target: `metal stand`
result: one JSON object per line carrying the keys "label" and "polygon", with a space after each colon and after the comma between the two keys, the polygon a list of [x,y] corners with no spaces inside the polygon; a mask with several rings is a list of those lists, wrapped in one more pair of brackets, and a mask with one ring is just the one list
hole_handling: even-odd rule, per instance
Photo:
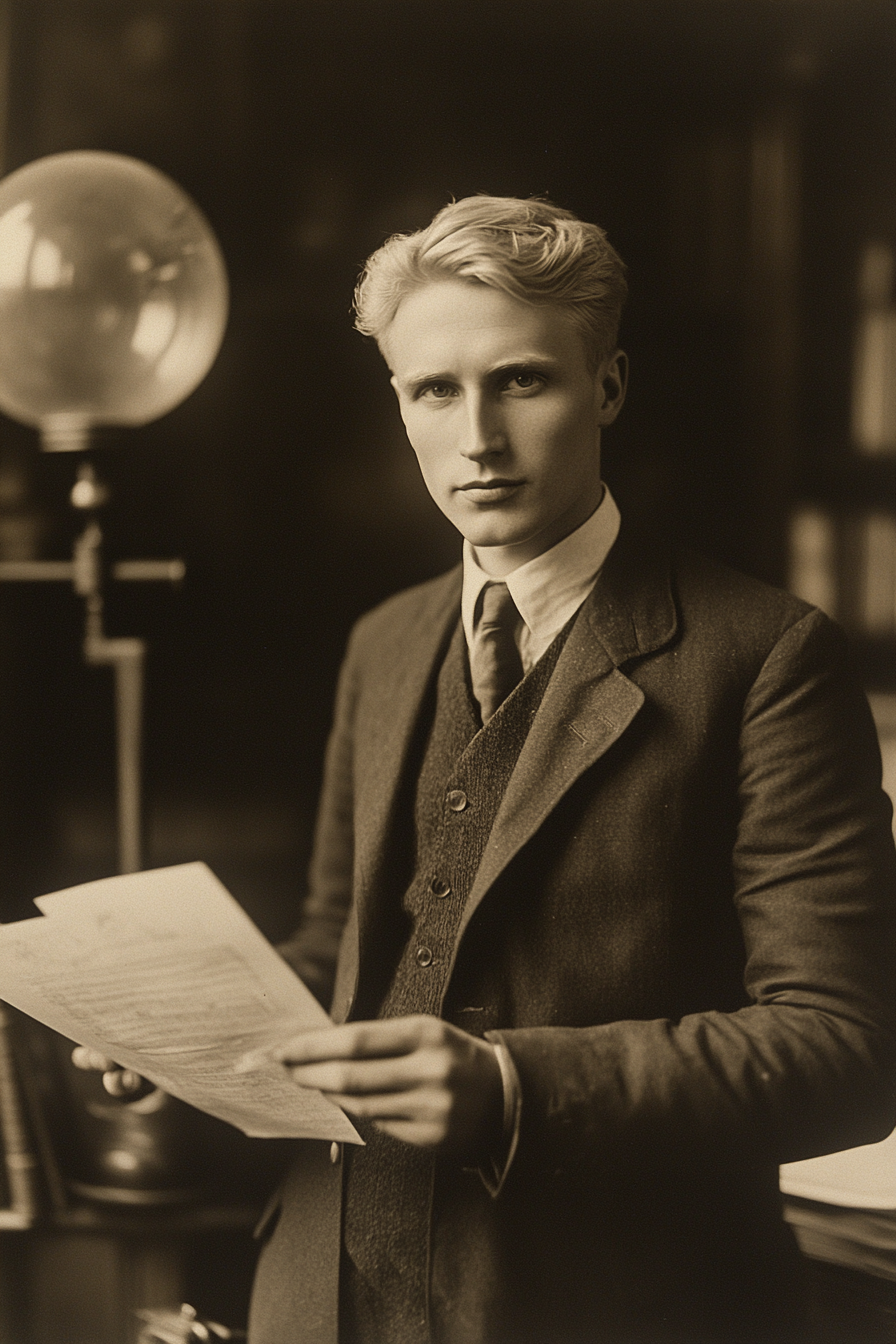
{"label": "metal stand", "polygon": [[[75,542],[72,561],[0,561],[0,581],[71,581],[77,595],[85,599],[84,658],[89,665],[111,665],[115,675],[117,775],[118,871],[123,874],[141,870],[142,805],[141,794],[142,737],[145,642],[138,638],[108,638],[103,630],[103,597],[102,534],[97,513],[109,496],[106,488],[97,478],[91,463],[81,463],[71,495],[72,506],[87,513],[86,526]],[[186,571],[182,560],[134,560],[118,562],[110,568],[114,581],[151,581],[180,582]]]}

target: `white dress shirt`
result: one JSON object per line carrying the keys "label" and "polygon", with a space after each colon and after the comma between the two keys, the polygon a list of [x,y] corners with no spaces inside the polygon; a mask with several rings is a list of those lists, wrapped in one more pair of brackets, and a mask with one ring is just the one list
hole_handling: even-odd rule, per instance
{"label": "white dress shirt", "polygon": [[[586,521],[550,549],[503,577],[522,619],[515,636],[525,673],[531,669],[588,596],[619,533],[620,512],[606,485],[600,503]],[[498,1041],[492,1041],[502,1077],[504,1115],[501,1147],[478,1172],[490,1194],[496,1197],[510,1169],[518,1142],[521,1113],[521,1089],[517,1071],[507,1049]],[[465,540],[463,558],[462,620],[469,650],[480,614],[480,595],[486,584],[497,581],[479,566],[473,546]]]}
{"label": "white dress shirt", "polygon": [[[620,523],[619,510],[608,488],[604,486],[603,496],[597,509],[573,532],[542,554],[523,564],[500,580],[506,584],[523,621],[516,636],[524,671],[528,672],[589,594],[618,534]],[[497,581],[479,566],[473,546],[465,540],[463,554],[462,617],[467,644],[471,648],[478,616],[479,597],[486,584]]]}

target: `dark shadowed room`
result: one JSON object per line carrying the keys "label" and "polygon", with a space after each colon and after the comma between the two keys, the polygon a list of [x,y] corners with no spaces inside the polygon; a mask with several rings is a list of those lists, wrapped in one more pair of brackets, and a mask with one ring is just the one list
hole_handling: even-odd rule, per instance
{"label": "dark shadowed room", "polygon": [[[419,409],[401,382],[401,354],[354,329],[353,292],[365,260],[391,236],[424,230],[442,207],[476,196],[544,200],[602,228],[628,269],[620,342],[630,368],[625,412],[604,422],[603,477],[623,519],[659,547],[699,553],[818,608],[846,631],[851,679],[868,698],[883,762],[883,790],[896,796],[896,6],[890,0],[0,0],[0,922],[38,923],[33,900],[127,874],[205,863],[269,943],[284,944],[302,918],[339,668],[355,621],[394,593],[436,579],[461,561],[461,541],[407,442]],[[774,1053],[766,1035],[731,1066],[707,1062],[713,1031],[739,1030],[742,1014],[817,1012],[810,974],[775,952],[776,928],[793,929],[792,853],[776,847],[776,822],[739,830],[719,798],[753,798],[743,763],[762,708],[738,738],[734,691],[718,690],[719,729],[698,693],[681,713],[693,739],[716,732],[719,765],[666,791],[661,771],[672,770],[675,715],[651,695],[661,656],[634,630],[629,660],[616,658],[617,707],[603,713],[613,745],[589,768],[615,799],[603,831],[584,835],[592,815],[581,778],[468,919],[495,964],[476,976],[459,950],[443,1013],[485,1051],[502,1102],[501,1173],[493,1190],[477,1160],[458,1162],[478,1199],[533,1222],[563,1221],[557,1189],[622,1186],[634,1149],[650,1144],[636,1199],[649,1208],[650,1171],[693,1159],[708,1189],[724,1166],[713,1123],[698,1110],[688,1139],[646,1138],[661,1093],[659,1064],[615,1112],[607,1151],[578,1183],[563,1137],[527,1188],[536,1131],[544,1137],[572,1082],[537,1056],[537,1032],[586,1032],[669,1021],[671,1039],[706,1011],[694,1046],[717,1085],[718,1127],[780,1168],[780,1234],[796,1257],[814,1324],[804,1344],[896,1344],[896,1139],[835,1103],[829,1138],[795,1119],[828,1067],[857,1098],[863,1085],[805,1036],[806,1067],[766,1098],[763,1083],[797,1055],[801,1026]],[[419,1332],[324,1332],[311,1302],[289,1336],[250,1300],[258,1255],[283,1255],[296,1145],[318,1143],[272,1128],[257,1138],[144,1080],[126,1059],[91,1068],[71,1063],[75,1031],[54,1031],[4,983],[6,929],[0,927],[0,1344],[151,1344],[247,1338],[251,1344],[783,1344],[799,1337],[740,1324],[674,1325],[674,1305],[627,1332],[610,1323],[471,1326],[429,1252],[438,1305]],[[69,421],[9,399],[19,369],[50,346],[24,345],[11,325],[12,291],[42,304],[68,283],[64,243],[37,239],[14,174],[46,161],[114,165],[124,158],[162,174],[218,259],[213,333],[173,405]],[[669,864],[685,903],[640,978],[610,947],[615,916],[590,916],[566,847],[609,867],[602,891],[610,909],[642,856],[634,889],[670,887]],[[557,952],[554,915],[522,917],[515,942],[497,916],[512,911],[513,886],[543,868],[552,900],[565,881],[572,892],[565,952]],[[688,883],[710,885],[723,851],[739,919],[726,914],[698,940]],[[406,987],[363,978],[354,1017],[436,1012]],[[415,816],[418,868],[430,834],[421,819],[433,739],[416,730],[422,772],[390,804]],[[681,654],[664,685],[726,665],[719,636],[688,664],[687,584],[681,580]],[[535,964],[531,933],[569,1011],[529,996],[506,967]],[[790,834],[813,826],[807,799],[828,765],[791,767]],[[805,840],[826,873],[872,860],[851,858],[836,829]],[[680,981],[679,965],[717,936],[719,965],[699,990]],[[610,1006],[589,1018],[578,975],[586,943]],[[399,693],[380,700],[370,739],[388,773],[389,721],[402,715]],[[828,892],[819,939],[872,917]],[[824,1030],[871,1030],[862,1000],[844,991]],[[687,1226],[689,1201],[671,1213],[658,1197],[649,1245]],[[652,784],[626,822],[621,798],[636,756]],[[131,353],[155,348],[165,307],[141,312]],[[691,862],[689,820],[699,792],[712,842]],[[429,284],[553,314],[474,281]],[[565,1294],[584,1288],[561,1252],[542,1262]],[[719,1246],[752,1235],[739,1213],[716,1212]],[[613,718],[634,682],[646,703],[630,728]],[[601,1153],[600,1111],[567,1126]],[[554,787],[559,755],[531,782],[529,800]],[[794,724],[824,693],[792,687]],[[168,965],[158,992],[172,1004],[185,987]],[[437,942],[416,947],[416,967],[439,969]],[[660,1299],[671,1259],[638,1293]],[[581,718],[566,724],[566,747],[586,742]],[[664,850],[656,837],[674,812],[679,832]],[[403,938],[398,904],[381,938]],[[359,829],[355,883],[367,881]],[[458,814],[468,805],[457,784],[447,806]]]}

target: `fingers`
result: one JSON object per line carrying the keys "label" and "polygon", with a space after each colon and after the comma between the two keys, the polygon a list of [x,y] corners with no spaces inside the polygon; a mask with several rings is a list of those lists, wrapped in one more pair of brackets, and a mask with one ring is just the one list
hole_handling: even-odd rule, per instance
{"label": "fingers", "polygon": [[101,1072],[103,1087],[109,1095],[118,1098],[129,1097],[140,1091],[144,1085],[144,1078],[133,1070],[120,1068],[112,1059],[100,1052],[85,1046],[76,1046],[72,1052],[72,1063],[79,1070]]}
{"label": "fingers", "polygon": [[357,1059],[391,1057],[410,1053],[424,1046],[438,1046],[453,1029],[439,1019],[419,1015],[409,1017],[353,1023],[301,1032],[276,1046],[261,1046],[247,1052],[233,1067],[237,1073],[247,1073],[264,1067],[273,1061],[291,1065],[300,1065],[336,1059]]}
{"label": "fingers", "polygon": [[438,1147],[444,1144],[446,1135],[443,1126],[438,1126],[415,1120],[376,1120],[376,1128],[398,1140],[419,1147]]}
{"label": "fingers", "polygon": [[444,1036],[445,1024],[438,1019],[422,1016],[409,1017],[352,1023],[301,1033],[270,1052],[269,1057],[287,1064],[307,1064],[324,1060],[377,1058],[407,1054],[425,1045],[435,1045]]}
{"label": "fingers", "polygon": [[445,1084],[451,1071],[451,1060],[447,1053],[416,1051],[410,1054],[368,1059],[331,1059],[305,1064],[288,1064],[288,1069],[295,1082],[302,1086],[327,1092],[354,1095],[399,1092],[417,1089],[423,1086]]}
{"label": "fingers", "polygon": [[355,1117],[371,1119],[377,1121],[406,1121],[438,1128],[443,1134],[451,1110],[450,1097],[443,1091],[435,1089],[419,1089],[412,1092],[357,1094],[327,1093],[331,1100]]}
{"label": "fingers", "polygon": [[423,1147],[444,1147],[450,1142],[453,1132],[455,1103],[449,1092],[441,1089],[420,1089],[413,1092],[361,1095],[328,1094],[334,1102],[355,1119],[372,1121],[377,1128],[404,1142]]}
{"label": "fingers", "polygon": [[373,1121],[381,1129],[402,1141],[421,1146],[435,1146],[464,1158],[487,1149],[496,1132],[500,1136],[503,1113],[503,1083],[494,1047],[437,1017],[419,1016],[359,1022],[299,1033],[278,1046],[256,1048],[235,1065],[238,1072],[247,1072],[276,1060],[284,1065],[297,1085],[322,1092],[350,1116]]}
{"label": "fingers", "polygon": [[104,1088],[109,1095],[118,1098],[128,1097],[140,1091],[144,1085],[144,1078],[133,1070],[113,1068],[104,1072],[102,1080]]}
{"label": "fingers", "polygon": [[79,1069],[103,1072],[117,1068],[114,1061],[100,1052],[86,1046],[78,1045],[72,1051],[72,1063]]}

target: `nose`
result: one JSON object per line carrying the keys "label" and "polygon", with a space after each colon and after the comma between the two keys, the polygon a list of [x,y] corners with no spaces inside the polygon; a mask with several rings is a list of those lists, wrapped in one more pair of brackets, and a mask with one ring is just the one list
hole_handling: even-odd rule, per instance
{"label": "nose", "polygon": [[504,451],[507,445],[505,428],[499,411],[486,396],[469,396],[466,402],[466,411],[460,445],[460,453],[466,458],[472,461],[482,461],[490,456]]}

